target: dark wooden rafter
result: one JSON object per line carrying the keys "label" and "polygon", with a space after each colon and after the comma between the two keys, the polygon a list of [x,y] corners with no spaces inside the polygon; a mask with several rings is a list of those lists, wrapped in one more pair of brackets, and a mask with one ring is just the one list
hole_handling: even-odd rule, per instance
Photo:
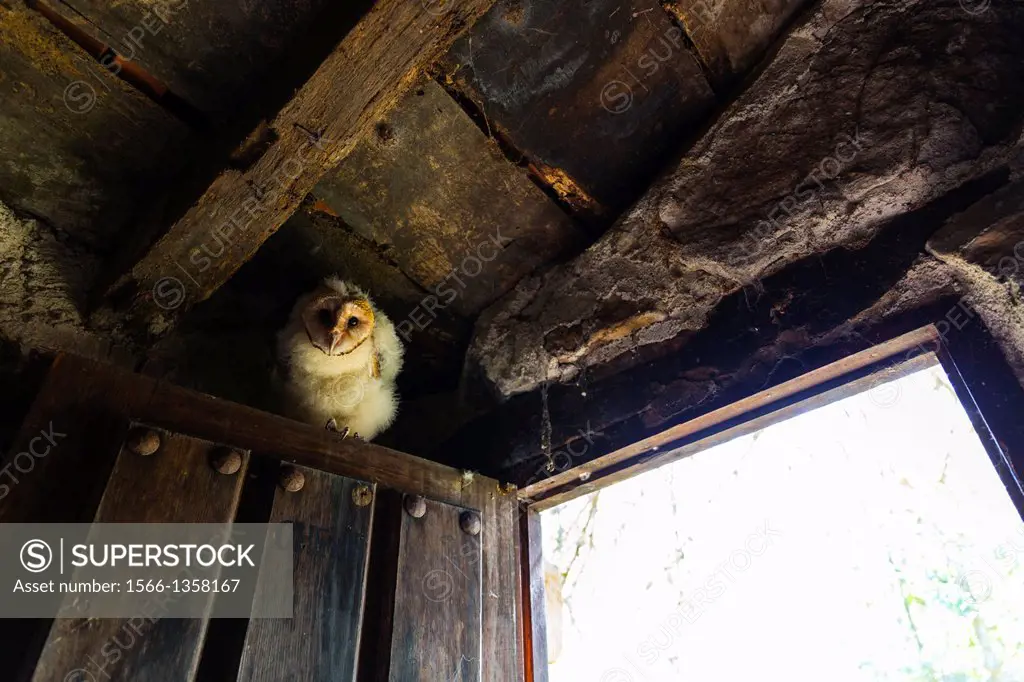
{"label": "dark wooden rafter", "polygon": [[[925,355],[935,361],[932,353],[937,350],[942,335],[934,325],[928,325],[793,378],[742,399],[683,422],[609,453],[591,459],[568,471],[561,471],[521,489],[518,494],[522,500],[536,502],[534,509],[541,511],[578,495],[585,494],[721,442],[764,427],[780,419],[806,410],[805,399],[816,406],[830,402],[851,386],[864,390],[899,375],[895,370],[905,365],[916,369],[923,365],[909,363]],[[857,376],[859,382],[844,383],[822,394],[814,393],[820,388],[838,380],[846,381]],[[707,438],[694,439],[698,434],[709,434]],[[860,377],[869,368],[873,373]]]}
{"label": "dark wooden rafter", "polygon": [[[68,236],[71,243],[88,253],[112,242],[149,186],[161,186],[182,165],[188,128],[125,82],[114,77],[40,13],[19,2],[0,3],[0,134],[3,161],[0,165],[0,200],[19,215],[30,216]],[[54,265],[64,271],[64,263]]]}
{"label": "dark wooden rafter", "polygon": [[498,5],[458,42],[442,62],[442,80],[449,92],[475,112],[490,136],[501,142],[509,159],[527,166],[532,176],[579,219],[600,231],[643,192],[668,154],[675,153],[717,103],[683,31],[657,1],[645,0],[626,6],[616,0],[597,0],[586,3],[525,0]]}
{"label": "dark wooden rafter", "polygon": [[196,303],[209,297],[286,221],[323,174],[347,155],[414,83],[418,74],[442,56],[457,37],[489,8],[493,0],[464,0],[457,2],[381,0],[354,27],[260,135],[266,146],[263,154],[244,170],[224,169],[182,215],[106,290],[107,302],[118,308],[125,308],[133,327],[146,326],[150,332],[166,331],[174,320]]}
{"label": "dark wooden rafter", "polygon": [[790,398],[840,376],[847,375],[901,354],[912,355],[920,351],[928,350],[937,343],[940,334],[932,324],[811,371],[745,398],[668,428],[620,449],[589,461],[569,472],[560,472],[524,488],[519,492],[523,499],[539,498],[565,484],[572,482],[585,472],[588,478],[600,471],[645,454],[650,455],[661,448],[759,409]]}

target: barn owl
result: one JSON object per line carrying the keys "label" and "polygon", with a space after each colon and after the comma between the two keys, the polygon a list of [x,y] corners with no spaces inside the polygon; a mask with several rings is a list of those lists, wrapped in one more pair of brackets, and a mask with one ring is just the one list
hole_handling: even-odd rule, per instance
{"label": "barn owl", "polygon": [[366,293],[350,283],[331,276],[313,291],[299,298],[294,306],[287,324],[277,335],[278,359],[283,371],[285,412],[294,418],[370,441],[391,424],[397,412],[398,399],[395,382],[403,360],[403,347],[390,320],[373,305]]}

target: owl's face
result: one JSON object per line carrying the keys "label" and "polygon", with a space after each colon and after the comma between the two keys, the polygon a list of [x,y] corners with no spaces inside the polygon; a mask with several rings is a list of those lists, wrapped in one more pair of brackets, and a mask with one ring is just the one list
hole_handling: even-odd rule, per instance
{"label": "owl's face", "polygon": [[302,320],[311,344],[327,355],[338,356],[347,354],[354,350],[367,340],[372,334],[374,326],[374,314],[369,301],[364,298],[353,298],[331,291],[315,293],[302,312]]}

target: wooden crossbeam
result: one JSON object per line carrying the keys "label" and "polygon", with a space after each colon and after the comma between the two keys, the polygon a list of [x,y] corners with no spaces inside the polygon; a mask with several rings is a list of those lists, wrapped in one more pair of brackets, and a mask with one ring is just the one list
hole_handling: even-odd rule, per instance
{"label": "wooden crossbeam", "polygon": [[265,130],[253,134],[264,142],[265,152],[245,170],[224,169],[192,204],[105,292],[107,305],[124,311],[132,329],[142,325],[150,334],[166,331],[182,313],[217,290],[293,213],[321,176],[350,152],[359,138],[372,132],[374,126],[411,86],[420,72],[442,57],[457,37],[487,10],[494,0],[379,0],[344,38]]}

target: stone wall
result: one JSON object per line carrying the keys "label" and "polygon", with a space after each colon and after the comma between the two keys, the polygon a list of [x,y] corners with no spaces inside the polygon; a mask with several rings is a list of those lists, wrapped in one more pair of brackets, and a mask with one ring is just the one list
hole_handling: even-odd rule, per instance
{"label": "stone wall", "polygon": [[[713,311],[726,298],[796,263],[836,249],[858,249],[886,230],[897,229],[900,219],[1013,164],[1019,151],[1024,101],[1024,4],[1003,0],[976,6],[954,0],[823,0],[803,16],[755,80],[679,162],[595,244],[575,260],[528,279],[481,316],[469,355],[470,372],[492,396],[502,401],[550,382],[566,381],[595,368],[626,368],[660,353],[677,352],[691,335],[707,327]],[[932,231],[949,215],[937,215]]]}

